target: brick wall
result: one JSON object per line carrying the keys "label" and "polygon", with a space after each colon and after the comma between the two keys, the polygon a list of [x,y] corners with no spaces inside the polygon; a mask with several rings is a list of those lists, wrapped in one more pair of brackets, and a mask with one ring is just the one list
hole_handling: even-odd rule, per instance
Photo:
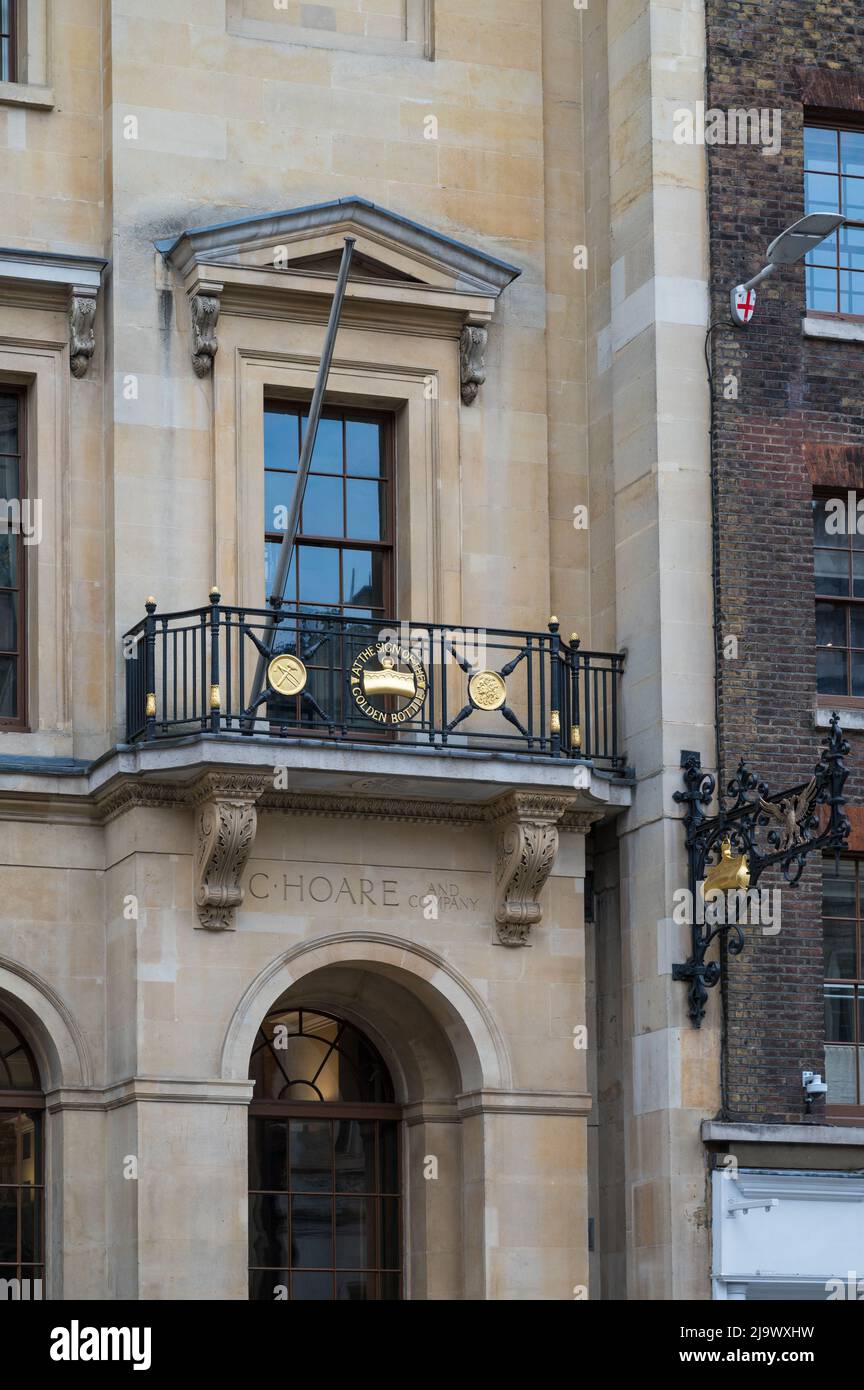
{"label": "brick wall", "polygon": [[[748,329],[727,328],[729,288],[757,272],[769,241],[804,213],[803,130],[805,108],[864,113],[864,5],[852,0],[707,0],[709,59],[708,108],[780,108],[782,149],[773,157],[750,145],[708,146],[712,272],[712,343],[717,491],[720,634],[738,637],[738,659],[719,659],[721,776],[728,782],[742,754],[773,790],[803,779],[813,769],[824,732],[814,729],[815,661],[811,500],[814,486],[864,487],[864,344],[806,340],[801,333],[805,276],[801,266],[780,272],[758,288],[758,313]],[[725,1111],[730,1118],[790,1121],[802,1119],[800,1071],[824,1067],[819,863],[810,864],[799,887],[783,892],[781,933],[762,937],[750,926],[744,954],[729,961],[723,984],[726,1032]],[[851,801],[864,800],[864,738],[851,736]],[[723,398],[729,373],[737,378],[738,400]],[[780,886],[781,878],[769,874],[759,886]]]}

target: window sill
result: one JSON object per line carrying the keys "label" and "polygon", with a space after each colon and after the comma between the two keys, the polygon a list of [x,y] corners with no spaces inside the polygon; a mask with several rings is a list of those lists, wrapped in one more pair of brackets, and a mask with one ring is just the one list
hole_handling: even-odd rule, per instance
{"label": "window sill", "polygon": [[44,86],[4,81],[0,83],[0,105],[8,105],[47,110],[53,109],[55,102],[53,88]]}
{"label": "window sill", "polygon": [[851,700],[847,703],[838,697],[825,707],[819,706],[814,712],[814,726],[819,729],[829,729],[831,716],[835,709],[840,716],[840,721],[844,732],[864,730],[864,698],[852,704]]}
{"label": "window sill", "polygon": [[807,315],[802,317],[802,333],[806,337],[852,342],[864,342],[864,320],[840,315],[822,317]]}

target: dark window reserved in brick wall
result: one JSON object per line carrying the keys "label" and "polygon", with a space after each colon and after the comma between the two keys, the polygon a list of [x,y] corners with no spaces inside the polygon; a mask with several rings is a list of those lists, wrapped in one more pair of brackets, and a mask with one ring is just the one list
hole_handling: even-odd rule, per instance
{"label": "dark window reserved in brick wall", "polygon": [[[841,251],[824,266],[833,273],[838,299],[821,311],[807,304],[806,266],[783,267],[758,288],[757,314],[745,330],[729,325],[729,290],[760,269],[769,243],[806,212],[805,126],[854,131],[864,129],[864,5],[850,0],[707,0],[708,108],[726,112],[750,107],[781,113],[779,149],[758,142],[707,146],[711,248],[711,350],[717,521],[720,776],[727,783],[743,755],[773,790],[802,783],[812,773],[826,731],[816,725],[816,710],[858,700],[850,610],[856,594],[824,593],[824,600],[846,615],[841,660],[826,660],[828,612],[820,609],[817,641],[813,495],[864,487],[864,343],[805,337],[802,319],[841,309]],[[825,1070],[824,958],[821,863],[809,863],[798,886],[783,889],[781,931],[773,936],[749,928],[745,953],[725,963],[723,989],[725,1048],[723,1112],[731,1118],[786,1122],[804,1120],[801,1070]],[[864,743],[851,731],[849,798],[860,804],[864,787]],[[827,171],[842,193],[842,153],[837,136],[837,170]],[[817,686],[843,680],[849,693],[844,697]],[[737,638],[737,658],[723,658],[723,641]],[[782,877],[769,872],[759,886],[783,887]],[[816,1102],[811,1119],[824,1118],[824,1104]],[[849,540],[847,564],[855,571],[854,546]],[[732,376],[736,390],[723,390]]]}
{"label": "dark window reserved in brick wall", "polygon": [[829,1112],[844,1118],[854,1106],[864,1116],[864,940],[862,936],[862,870],[864,858],[844,856],[837,865],[832,858],[826,858],[823,871],[823,948],[824,952],[827,1101]]}

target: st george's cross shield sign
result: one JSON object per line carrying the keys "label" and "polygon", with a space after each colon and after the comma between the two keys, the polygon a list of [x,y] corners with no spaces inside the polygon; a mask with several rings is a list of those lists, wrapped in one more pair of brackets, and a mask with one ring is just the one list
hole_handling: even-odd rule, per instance
{"label": "st george's cross shield sign", "polygon": [[743,286],[739,285],[732,290],[731,299],[731,308],[734,321],[740,325],[747,325],[753,317],[756,304],[756,292],[752,289],[747,289]]}

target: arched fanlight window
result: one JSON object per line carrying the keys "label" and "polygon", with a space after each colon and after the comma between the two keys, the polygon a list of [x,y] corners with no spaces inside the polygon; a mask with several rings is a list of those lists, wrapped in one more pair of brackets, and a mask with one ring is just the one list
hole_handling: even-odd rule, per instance
{"label": "arched fanlight window", "polygon": [[44,1224],[43,1123],[44,1102],[38,1070],[30,1048],[16,1027],[0,1014],[0,1279],[30,1281],[30,1288],[21,1296],[41,1299],[44,1273]]}
{"label": "arched fanlight window", "polygon": [[371,1042],[356,1027],[330,1014],[275,1005],[262,1023],[251,1057],[250,1076],[255,1085],[250,1111],[249,1188],[250,1298],[254,1300],[349,1301],[395,1300],[401,1297],[401,1211],[399,1157],[400,1110],[386,1065]]}
{"label": "arched fanlight window", "polygon": [[394,1100],[392,1084],[385,1065],[373,1045],[352,1025],[326,1014],[304,1010],[286,1010],[277,1006],[266,1017],[259,1031],[253,1051],[250,1075],[255,1082],[255,1100],[361,1103],[390,1103]]}

